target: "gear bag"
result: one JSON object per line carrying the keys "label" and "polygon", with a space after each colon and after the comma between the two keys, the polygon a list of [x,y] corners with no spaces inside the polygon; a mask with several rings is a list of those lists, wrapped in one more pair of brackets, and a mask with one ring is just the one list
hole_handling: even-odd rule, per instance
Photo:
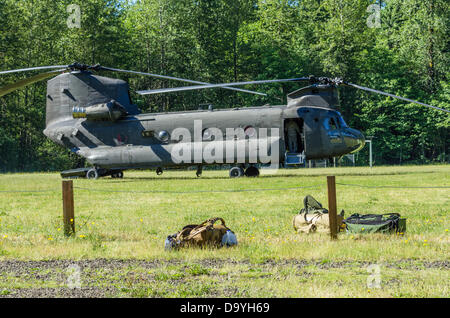
{"label": "gear bag", "polygon": [[[295,230],[299,233],[328,232],[330,231],[330,226],[328,210],[322,207],[322,204],[320,203],[311,196],[307,195],[304,199],[304,208],[294,217],[293,222],[293,226]],[[343,210],[340,215],[337,215],[337,222],[339,228],[342,223],[344,214]]]}
{"label": "gear bag", "polygon": [[358,214],[354,214],[344,220],[346,227],[347,233],[381,233],[406,232],[406,219],[400,217],[400,214],[396,213],[389,213],[387,214],[379,214],[381,215],[372,214],[362,215]]}
{"label": "gear bag", "polygon": [[[225,225],[225,221],[221,218],[211,218],[198,225],[187,225],[178,233],[168,236],[165,243],[165,249],[171,249],[181,247],[189,247],[196,246],[201,247],[210,246],[214,246],[216,247],[237,245],[237,240],[235,234]],[[215,223],[220,220],[222,224],[217,224]]]}
{"label": "gear bag", "polygon": [[328,210],[322,207],[322,204],[320,203],[310,195],[307,195],[304,199],[303,201],[304,205],[304,209],[301,209],[300,214],[304,213],[308,213],[313,214],[317,212],[324,214],[324,213],[328,213]]}

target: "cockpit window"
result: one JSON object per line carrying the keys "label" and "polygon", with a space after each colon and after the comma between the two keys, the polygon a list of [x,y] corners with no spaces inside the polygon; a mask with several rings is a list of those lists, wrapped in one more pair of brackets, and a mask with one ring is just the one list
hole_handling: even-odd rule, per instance
{"label": "cockpit window", "polygon": [[334,118],[330,118],[329,125],[331,130],[337,130],[338,128]]}
{"label": "cockpit window", "polygon": [[331,117],[324,119],[324,126],[326,130],[337,130],[338,128],[335,118]]}

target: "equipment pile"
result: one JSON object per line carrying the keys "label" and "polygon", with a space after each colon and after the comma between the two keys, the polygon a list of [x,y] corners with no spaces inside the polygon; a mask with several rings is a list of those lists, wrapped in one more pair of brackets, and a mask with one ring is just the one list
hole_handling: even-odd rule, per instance
{"label": "equipment pile", "polygon": [[[320,203],[310,195],[307,195],[304,199],[304,207],[293,219],[293,227],[298,233],[330,232],[330,226],[328,210],[322,207],[322,204]],[[344,211],[342,211],[340,215],[337,215],[337,219],[339,227],[340,228],[343,221]]]}
{"label": "equipment pile", "polygon": [[[404,233],[406,230],[406,219],[401,217],[399,213],[373,214],[361,215],[356,213],[345,219],[344,218],[344,209],[337,216],[338,229],[345,229],[347,233],[351,234],[368,233]],[[330,232],[330,223],[328,210],[322,207],[322,204],[309,195],[304,198],[304,208],[293,219],[293,228],[299,233]]]}
{"label": "equipment pile", "polygon": [[[168,250],[184,247],[191,247],[195,246],[200,247],[217,247],[237,245],[237,239],[233,231],[226,226],[223,218],[211,218],[198,225],[186,225],[181,231],[167,237],[165,244],[165,249]],[[220,220],[222,224],[217,224],[215,223]]]}

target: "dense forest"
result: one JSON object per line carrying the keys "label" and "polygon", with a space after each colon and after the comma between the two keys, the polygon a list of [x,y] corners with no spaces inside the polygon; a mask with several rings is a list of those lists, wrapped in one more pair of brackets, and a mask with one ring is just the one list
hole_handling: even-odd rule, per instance
{"label": "dense forest", "polygon": [[[186,78],[210,83],[299,77],[313,74],[318,76],[341,77],[351,82],[450,109],[450,33],[450,2],[446,0],[242,0],[61,0],[0,0],[0,70],[37,66],[69,64],[75,61]],[[352,89],[341,89],[341,112],[349,125],[360,130],[373,138],[375,164],[449,162],[449,136],[450,117],[447,113]],[[46,82],[41,82],[0,98],[0,171],[35,171],[68,169],[84,163],[80,159],[48,141],[42,132],[45,126],[45,96]],[[219,89],[146,96],[133,95],[134,102],[144,111],[168,111],[197,109],[199,104],[212,103],[217,108],[285,103],[287,93],[300,87],[298,82],[245,87],[250,89],[268,93],[266,97]],[[179,82],[102,72],[106,76],[122,78],[130,83],[132,90],[181,86]],[[1,76],[0,87],[23,78],[27,73]],[[368,163],[365,149],[359,156],[360,163]]]}

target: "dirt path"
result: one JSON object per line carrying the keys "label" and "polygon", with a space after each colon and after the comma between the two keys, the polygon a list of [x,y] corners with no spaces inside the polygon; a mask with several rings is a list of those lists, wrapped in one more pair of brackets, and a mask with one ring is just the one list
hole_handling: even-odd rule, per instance
{"label": "dirt path", "polygon": [[[188,264],[199,264],[203,266],[217,268],[226,265],[247,265],[267,267],[284,266],[295,266],[299,267],[312,266],[316,266],[321,269],[333,268],[356,267],[364,267],[373,264],[379,264],[391,268],[404,268],[405,266],[412,269],[450,269],[450,261],[445,260],[441,261],[424,261],[409,259],[400,260],[391,262],[370,262],[348,261],[316,261],[298,260],[294,259],[290,260],[268,260],[261,263],[255,263],[245,260],[204,259],[190,262]],[[138,267],[146,269],[151,269],[161,267],[165,265],[182,265],[188,262],[181,260],[132,260],[110,259],[95,259],[93,260],[61,260],[39,261],[28,261],[10,260],[0,261],[0,266],[1,272],[8,272],[21,274],[28,273],[34,269],[64,269],[75,264],[82,268],[99,269],[121,269],[131,267]]]}
{"label": "dirt path", "polygon": [[[128,296],[121,293],[121,286],[129,286],[137,282],[144,285],[159,284],[153,272],[158,271],[164,273],[168,267],[175,268],[182,272],[187,268],[194,267],[198,272],[191,275],[202,275],[217,276],[220,269],[227,268],[233,268],[238,272],[244,273],[249,269],[257,269],[262,272],[271,273],[289,268],[299,270],[306,278],[310,274],[304,269],[311,267],[324,271],[336,269],[351,268],[365,268],[375,262],[329,261],[283,260],[278,261],[270,260],[260,263],[254,263],[244,260],[226,260],[210,259],[187,262],[179,260],[119,260],[96,259],[75,261],[69,260],[34,261],[26,261],[10,260],[0,261],[0,297],[81,297],[85,298],[94,297],[117,297]],[[433,269],[450,270],[450,261],[422,261],[406,259],[390,262],[376,263],[384,267],[395,269],[422,270]],[[69,274],[68,269],[74,266],[79,268],[83,287],[71,289],[67,285]],[[225,290],[225,295],[231,297],[235,296],[235,290]],[[176,284],[186,283],[183,279],[170,278]]]}

